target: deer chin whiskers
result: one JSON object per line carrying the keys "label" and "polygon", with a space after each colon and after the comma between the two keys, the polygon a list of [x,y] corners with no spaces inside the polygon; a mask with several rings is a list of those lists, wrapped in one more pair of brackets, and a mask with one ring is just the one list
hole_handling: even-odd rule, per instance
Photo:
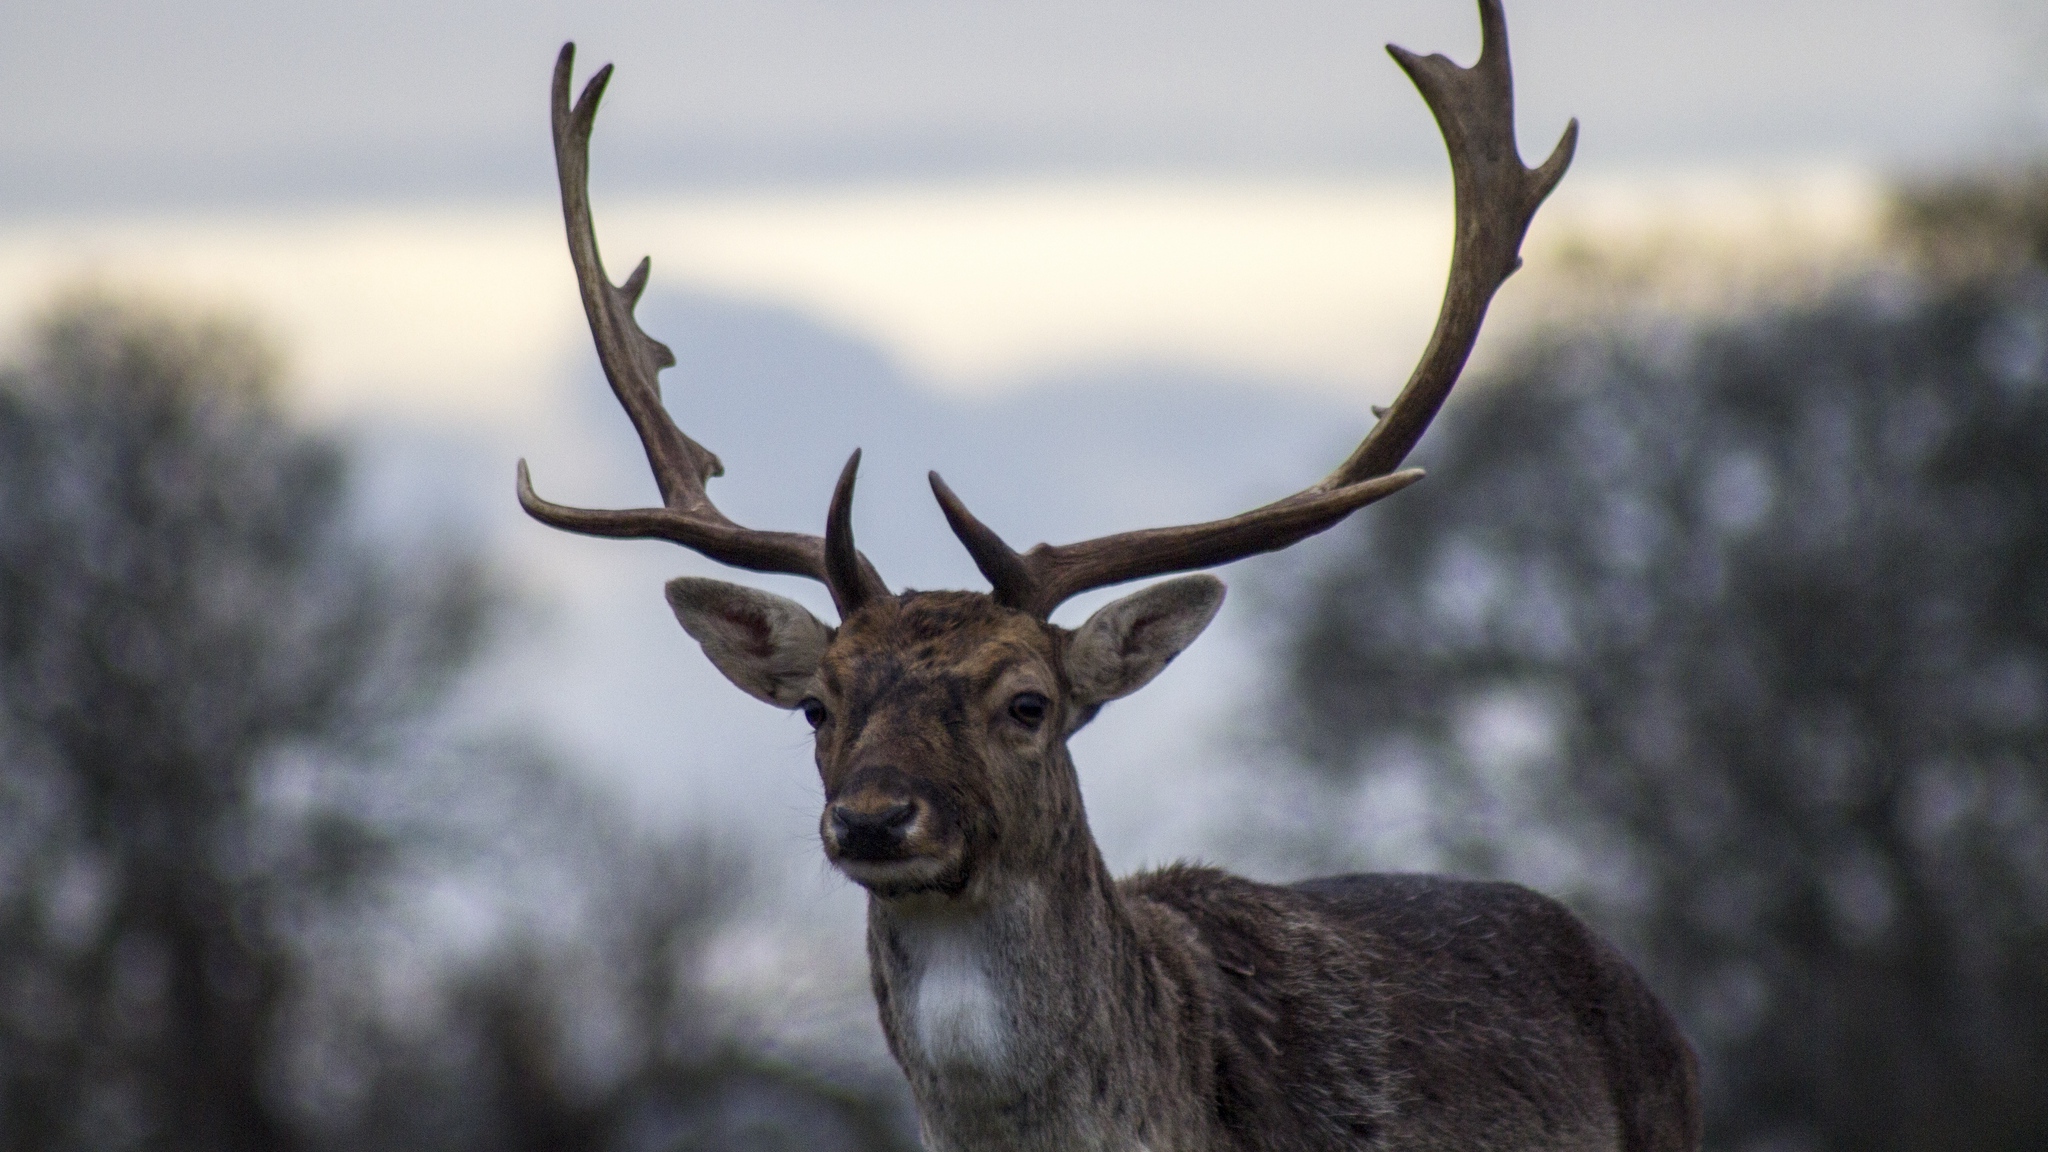
{"label": "deer chin whiskers", "polygon": [[928,894],[955,894],[963,885],[961,862],[957,854],[950,853],[945,856],[920,856],[891,860],[834,859],[833,863],[843,874],[878,897],[892,899]]}

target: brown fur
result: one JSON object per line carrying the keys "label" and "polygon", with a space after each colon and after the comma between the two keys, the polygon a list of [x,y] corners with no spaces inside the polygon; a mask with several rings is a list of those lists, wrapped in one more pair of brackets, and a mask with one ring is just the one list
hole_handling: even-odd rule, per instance
{"label": "brown fur", "polygon": [[[1277,888],[1190,866],[1112,880],[1091,836],[1065,739],[1101,702],[1076,699],[1067,662],[1073,634],[969,593],[908,593],[861,610],[832,639],[815,683],[831,718],[820,727],[816,753],[828,803],[862,811],[914,798],[919,815],[897,872],[861,873],[861,861],[838,861],[870,887],[869,943],[875,995],[889,1046],[909,1078],[930,1148],[1309,1152],[1313,1150],[1587,1149],[1675,1152],[1699,1147],[1699,1114],[1692,1054],[1671,1020],[1626,963],[1557,903],[1518,887],[1421,876],[1348,876]],[[1043,693],[1052,712],[1034,731],[1005,710],[1021,691]]]}

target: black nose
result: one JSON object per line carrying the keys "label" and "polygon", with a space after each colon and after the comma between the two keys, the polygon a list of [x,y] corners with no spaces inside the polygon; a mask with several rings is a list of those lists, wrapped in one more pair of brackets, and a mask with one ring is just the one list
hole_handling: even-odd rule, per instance
{"label": "black nose", "polygon": [[906,831],[915,819],[916,807],[912,801],[901,801],[873,811],[864,811],[844,805],[833,805],[830,813],[834,834],[841,854],[852,859],[892,858],[900,852]]}

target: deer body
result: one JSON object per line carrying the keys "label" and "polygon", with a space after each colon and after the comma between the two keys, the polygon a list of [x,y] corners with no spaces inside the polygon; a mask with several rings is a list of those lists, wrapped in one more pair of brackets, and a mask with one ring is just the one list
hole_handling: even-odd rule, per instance
{"label": "deer body", "polygon": [[[1516,887],[1401,874],[1339,877],[1320,886],[1355,886],[1353,916],[1315,888],[1272,888],[1209,869],[1175,868],[1108,883],[1080,901],[1030,891],[994,908],[919,908],[873,899],[868,910],[868,959],[889,1048],[907,1075],[933,1152],[960,1150],[1411,1150],[1676,1150],[1693,1147],[1690,1053],[1652,995],[1562,907]],[[941,964],[970,958],[977,968],[970,998],[931,988]],[[1465,1035],[1455,1051],[1414,1042]]]}
{"label": "deer body", "polygon": [[[825,694],[817,754],[828,797],[827,853],[870,886],[867,942],[875,997],[890,1049],[909,1079],[931,1150],[1165,1149],[1228,1152],[1346,1149],[1684,1149],[1694,1108],[1689,1053],[1671,1021],[1627,966],[1558,904],[1515,886],[1411,876],[1344,877],[1285,888],[1251,883],[1211,869],[1176,867],[1114,881],[1089,831],[1066,738],[1096,703],[1077,680],[1120,695],[1135,685],[1098,670],[1075,669],[1079,637],[964,593],[912,593],[861,612],[830,641],[811,691]],[[1129,680],[1148,680],[1192,630],[1180,613],[1207,619],[1221,588],[1199,576],[1140,594]],[[894,850],[850,849],[829,813],[837,807],[882,811],[907,802],[918,814]],[[1035,730],[1016,722],[1004,706],[1019,692],[1057,692]],[[898,882],[904,851],[944,863]],[[678,581],[673,599],[688,604],[693,581]]]}
{"label": "deer body", "polygon": [[1059,910],[1055,901],[968,913],[991,950],[980,958],[1008,1033],[994,1065],[925,1047],[932,1025],[904,1000],[918,995],[916,920],[933,912],[872,905],[868,941],[877,998],[892,1051],[911,1079],[929,1149],[1180,1149],[1224,1152],[1343,1149],[1683,1149],[1690,1145],[1689,1055],[1661,1010],[1631,972],[1557,905],[1523,889],[1415,876],[1344,877],[1318,885],[1354,885],[1354,915],[1315,888],[1259,886],[1209,869],[1179,868],[1128,878],[1086,912]]}
{"label": "deer body", "polygon": [[1529,220],[1570,162],[1576,124],[1539,168],[1524,168],[1515,146],[1505,27],[1498,0],[1479,0],[1485,47],[1470,69],[1392,49],[1435,113],[1451,153],[1458,214],[1452,272],[1435,332],[1409,383],[1348,460],[1310,488],[1234,518],[1015,552],[932,475],[944,517],[993,586],[991,593],[891,591],[852,541],[856,450],[833,493],[824,536],[751,530],[724,517],[704,491],[722,465],[673,422],[656,377],[675,357],[632,318],[649,264],[614,286],[599,261],[586,188],[589,136],[609,67],[570,105],[571,47],[563,48],[553,85],[556,153],[572,258],[605,374],[643,441],[663,506],[613,512],[565,507],[537,497],[521,461],[518,496],[529,514],[555,527],[598,536],[667,538],[736,567],[814,577],[829,589],[841,623],[829,627],[791,599],[698,577],[671,580],[666,594],[683,628],[738,688],[810,720],[824,799],[819,832],[829,862],[868,892],[868,953],[881,1026],[914,1094],[926,1143],[935,1152],[1488,1152],[1696,1152],[1701,1128],[1693,1056],[1675,1025],[1629,966],[1558,904],[1515,886],[1410,876],[1348,876],[1275,887],[1186,866],[1113,880],[1091,834],[1067,740],[1107,703],[1142,688],[1198,636],[1222,605],[1223,584],[1208,575],[1180,575],[1110,603],[1072,631],[1049,622],[1058,604],[1087,589],[1197,569],[1288,546],[1421,478],[1400,466],[1457,380],[1495,290],[1514,269]]}

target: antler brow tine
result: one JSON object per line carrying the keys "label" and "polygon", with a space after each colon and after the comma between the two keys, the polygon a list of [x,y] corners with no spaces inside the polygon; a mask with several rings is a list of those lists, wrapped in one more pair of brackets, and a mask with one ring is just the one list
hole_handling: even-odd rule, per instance
{"label": "antler brow tine", "polygon": [[1461,68],[1440,54],[1422,57],[1390,44],[1389,52],[1416,85],[1439,125],[1452,164],[1456,223],[1450,274],[1437,321],[1421,359],[1391,408],[1384,411],[1362,442],[1336,470],[1307,489],[1238,516],[1192,525],[1129,532],[1061,546],[1041,544],[1020,555],[972,515],[934,472],[931,483],[948,522],[993,586],[997,601],[1044,618],[1068,598],[1083,591],[1150,576],[1208,567],[1287,546],[1332,527],[1356,510],[1422,478],[1421,470],[1397,471],[1447,398],[1470,355],[1494,293],[1520,265],[1519,248],[1534,214],[1567,170],[1576,146],[1578,123],[1573,119],[1546,161],[1533,171],[1522,164],[1514,137],[1513,95],[1505,19],[1499,0],[1479,0],[1483,50],[1472,68]]}
{"label": "antler brow tine", "polygon": [[[612,72],[610,64],[596,71],[572,107],[569,100],[575,45],[565,43],[556,62],[551,93],[553,139],[568,246],[597,353],[608,382],[640,438],[663,503],[659,508],[596,510],[553,504],[534,493],[525,460],[518,464],[518,497],[523,508],[537,520],[567,531],[604,537],[669,539],[724,564],[751,570],[805,576],[825,582],[843,612],[888,590],[871,564],[849,545],[839,565],[828,564],[825,540],[815,535],[747,529],[722,515],[704,490],[707,479],[724,473],[718,457],[680,431],[661,399],[658,372],[676,363],[672,350],[643,332],[632,313],[648,282],[651,261],[643,258],[621,286],[610,283],[598,252],[588,192],[589,144],[597,108]],[[850,501],[851,480],[841,481]]]}

